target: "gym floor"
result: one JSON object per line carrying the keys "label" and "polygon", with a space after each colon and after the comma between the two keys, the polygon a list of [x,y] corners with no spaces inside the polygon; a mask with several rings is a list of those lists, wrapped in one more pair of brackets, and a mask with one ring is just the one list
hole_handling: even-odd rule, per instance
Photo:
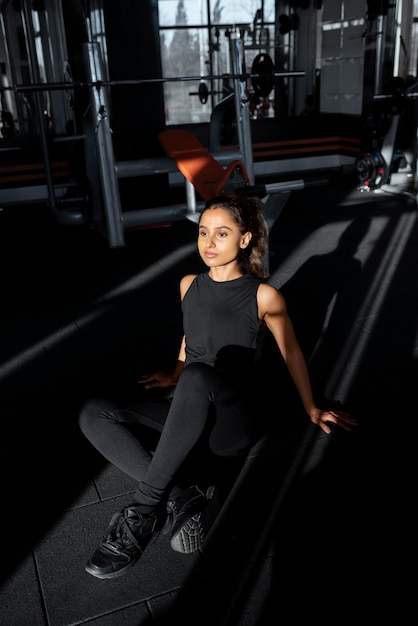
{"label": "gym floor", "polygon": [[185,219],[168,226],[127,232],[125,247],[111,250],[102,235],[83,227],[58,226],[43,206],[17,206],[0,211],[1,299],[1,328],[0,403],[2,423],[2,532],[0,622],[3,626],[154,625],[178,623],[205,626],[266,626],[319,620],[328,624],[375,623],[410,624],[415,613],[413,579],[416,532],[415,510],[417,443],[416,389],[418,378],[418,228],[416,199],[400,194],[362,193],[350,177],[336,176],[326,185],[292,192],[270,233],[270,281],[285,294],[299,339],[309,362],[315,393],[320,401],[344,406],[360,423],[351,433],[336,429],[328,437],[308,422],[272,346],[266,346],[266,359],[277,368],[269,396],[260,396],[260,415],[271,418],[265,435],[246,458],[204,546],[191,556],[172,552],[166,535],[161,535],[134,568],[113,581],[97,580],[86,573],[83,566],[100,539],[113,513],[129,503],[136,484],[102,459],[81,436],[77,422],[80,406],[90,395],[133,386],[141,372],[172,367],[182,329],[177,284],[184,273],[203,269],[195,248],[196,225]]}

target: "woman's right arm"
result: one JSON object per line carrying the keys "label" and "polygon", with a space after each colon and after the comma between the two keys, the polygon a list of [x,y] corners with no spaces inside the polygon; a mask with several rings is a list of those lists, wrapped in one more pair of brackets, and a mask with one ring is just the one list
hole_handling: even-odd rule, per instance
{"label": "woman's right arm", "polygon": [[143,375],[138,381],[139,384],[144,384],[145,389],[169,387],[176,385],[184,368],[185,356],[185,337],[183,336],[178,356],[177,362],[171,374],[161,371],[150,374]]}
{"label": "woman's right arm", "polygon": [[176,384],[178,381],[183,371],[186,357],[185,348],[186,345],[185,340],[185,336],[183,336],[180,348],[176,365],[171,375],[171,378],[173,382],[172,384]]}

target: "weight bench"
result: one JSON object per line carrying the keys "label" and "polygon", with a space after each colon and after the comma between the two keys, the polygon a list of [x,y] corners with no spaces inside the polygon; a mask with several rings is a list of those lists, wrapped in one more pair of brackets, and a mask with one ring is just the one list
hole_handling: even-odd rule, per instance
{"label": "weight bench", "polygon": [[225,170],[221,165],[208,151],[193,134],[185,130],[166,130],[160,132],[158,136],[160,143],[168,155],[174,159],[179,170],[187,180],[192,184],[203,200],[207,201],[219,195],[236,194],[238,189],[250,187],[250,181],[244,164],[236,159],[230,162]]}

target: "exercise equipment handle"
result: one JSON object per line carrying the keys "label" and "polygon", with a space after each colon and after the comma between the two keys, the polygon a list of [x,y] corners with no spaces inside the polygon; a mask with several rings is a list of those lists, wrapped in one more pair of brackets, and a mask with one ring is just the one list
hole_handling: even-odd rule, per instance
{"label": "exercise equipment handle", "polygon": [[321,186],[329,183],[329,180],[326,178],[320,178],[316,179],[313,179],[305,181],[305,187]]}
{"label": "exercise equipment handle", "polygon": [[328,179],[324,178],[318,178],[305,181],[300,179],[296,180],[279,182],[267,184],[259,184],[236,188],[236,194],[241,195],[263,197],[271,193],[276,193],[284,191],[290,191],[303,189],[307,187],[319,186],[329,183]]}

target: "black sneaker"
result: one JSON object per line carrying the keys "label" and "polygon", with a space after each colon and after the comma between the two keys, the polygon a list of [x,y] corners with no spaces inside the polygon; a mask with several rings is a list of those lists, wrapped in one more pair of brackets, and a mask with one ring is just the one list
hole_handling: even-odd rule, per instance
{"label": "black sneaker", "polygon": [[206,538],[208,532],[219,510],[219,500],[216,486],[212,485],[204,492],[195,485],[183,490],[177,490],[177,495],[172,495],[168,501],[166,509],[169,516],[167,521],[170,525],[171,531],[170,545],[173,550],[182,553],[192,553],[199,549]]}
{"label": "black sneaker", "polygon": [[96,549],[87,563],[85,568],[88,573],[100,579],[114,578],[122,574],[135,564],[155,535],[158,520],[157,515],[144,516],[138,512],[135,506],[127,506],[121,512],[114,515],[106,531],[105,537]]}

